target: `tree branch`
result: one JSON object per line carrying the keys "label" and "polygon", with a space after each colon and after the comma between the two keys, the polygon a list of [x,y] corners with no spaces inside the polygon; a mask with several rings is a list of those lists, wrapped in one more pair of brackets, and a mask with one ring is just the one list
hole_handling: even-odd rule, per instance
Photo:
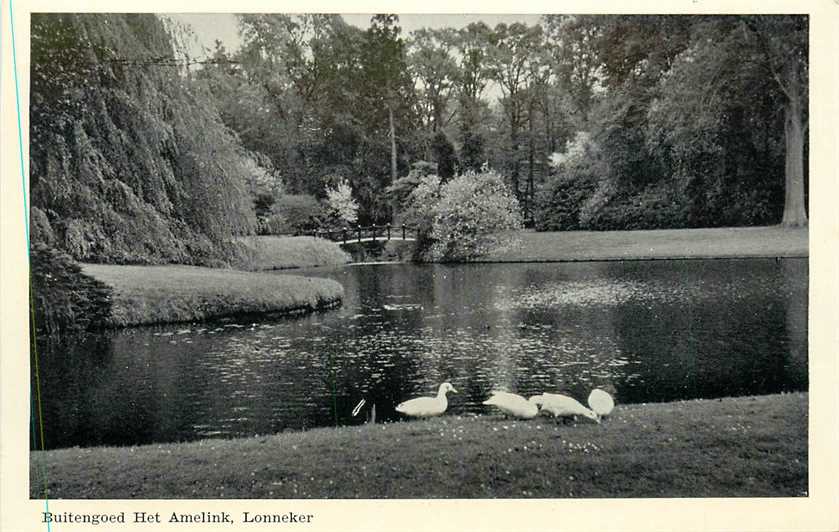
{"label": "tree branch", "polygon": [[751,30],[755,35],[761,48],[762,48],[766,57],[767,63],[772,76],[778,84],[783,93],[791,100],[792,96],[788,87],[784,84],[773,60],[773,55],[771,47],[765,36],[755,22],[755,21],[747,17],[742,17],[741,19],[747,28]]}

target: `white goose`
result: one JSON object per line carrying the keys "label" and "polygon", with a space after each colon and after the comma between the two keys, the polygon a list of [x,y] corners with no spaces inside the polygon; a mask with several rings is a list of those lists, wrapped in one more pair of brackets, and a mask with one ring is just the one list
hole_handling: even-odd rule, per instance
{"label": "white goose", "polygon": [[484,405],[489,405],[494,406],[506,414],[512,416],[525,419],[530,419],[538,415],[539,409],[536,401],[540,396],[535,396],[528,399],[516,394],[505,392],[494,391],[489,399],[483,402]]}
{"label": "white goose", "polygon": [[558,394],[544,393],[540,396],[536,396],[537,402],[540,406],[542,411],[550,413],[557,417],[563,417],[582,416],[593,420],[598,423],[601,423],[598,414],[571,397]]}
{"label": "white goose", "polygon": [[615,403],[613,397],[605,391],[600,389],[593,389],[588,398],[588,403],[592,410],[601,417],[605,417],[609,415],[615,407]]}
{"label": "white goose", "polygon": [[412,417],[427,417],[436,416],[442,414],[446,411],[448,404],[446,394],[449,392],[458,393],[450,383],[446,382],[439,386],[438,392],[436,397],[422,397],[413,399],[400,403],[395,410],[405,415]]}

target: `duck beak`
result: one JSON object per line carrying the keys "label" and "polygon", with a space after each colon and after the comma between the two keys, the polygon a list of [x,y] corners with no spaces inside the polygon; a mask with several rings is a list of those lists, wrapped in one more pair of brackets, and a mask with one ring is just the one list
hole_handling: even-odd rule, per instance
{"label": "duck beak", "polygon": [[453,386],[451,389],[452,393],[458,393],[456,389]]}

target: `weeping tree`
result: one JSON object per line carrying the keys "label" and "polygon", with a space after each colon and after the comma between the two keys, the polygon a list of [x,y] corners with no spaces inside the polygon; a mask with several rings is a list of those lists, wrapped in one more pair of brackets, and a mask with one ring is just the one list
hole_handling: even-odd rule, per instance
{"label": "weeping tree", "polygon": [[253,161],[234,136],[222,123],[208,90],[191,78],[175,48],[165,21],[153,15],[37,14],[32,17],[31,66],[30,150],[33,239],[68,252],[75,260],[148,263],[174,262],[205,263],[226,259],[230,237],[254,231],[255,216],[245,182]]}

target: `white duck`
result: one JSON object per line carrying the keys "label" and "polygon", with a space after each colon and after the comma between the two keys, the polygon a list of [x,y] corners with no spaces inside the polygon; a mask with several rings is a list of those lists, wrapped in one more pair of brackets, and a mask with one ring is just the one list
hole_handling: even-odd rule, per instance
{"label": "white duck", "polygon": [[531,397],[529,400],[519,395],[507,392],[494,391],[489,399],[483,402],[484,405],[489,405],[494,406],[506,414],[512,416],[524,419],[530,419],[538,415],[539,409],[536,401],[538,396]]}
{"label": "white duck", "polygon": [[598,414],[571,397],[558,394],[544,393],[540,396],[536,396],[537,402],[540,406],[542,411],[550,413],[557,417],[565,417],[582,416],[593,420],[598,423],[601,423]]}
{"label": "white duck", "polygon": [[593,389],[588,398],[588,403],[591,409],[600,417],[605,417],[609,415],[615,407],[615,403],[613,397],[606,391],[599,389]]}
{"label": "white duck", "polygon": [[412,399],[401,403],[394,409],[398,412],[411,417],[427,417],[436,416],[442,414],[446,411],[448,404],[446,394],[449,392],[458,393],[450,383],[446,382],[440,385],[436,397],[423,397]]}

